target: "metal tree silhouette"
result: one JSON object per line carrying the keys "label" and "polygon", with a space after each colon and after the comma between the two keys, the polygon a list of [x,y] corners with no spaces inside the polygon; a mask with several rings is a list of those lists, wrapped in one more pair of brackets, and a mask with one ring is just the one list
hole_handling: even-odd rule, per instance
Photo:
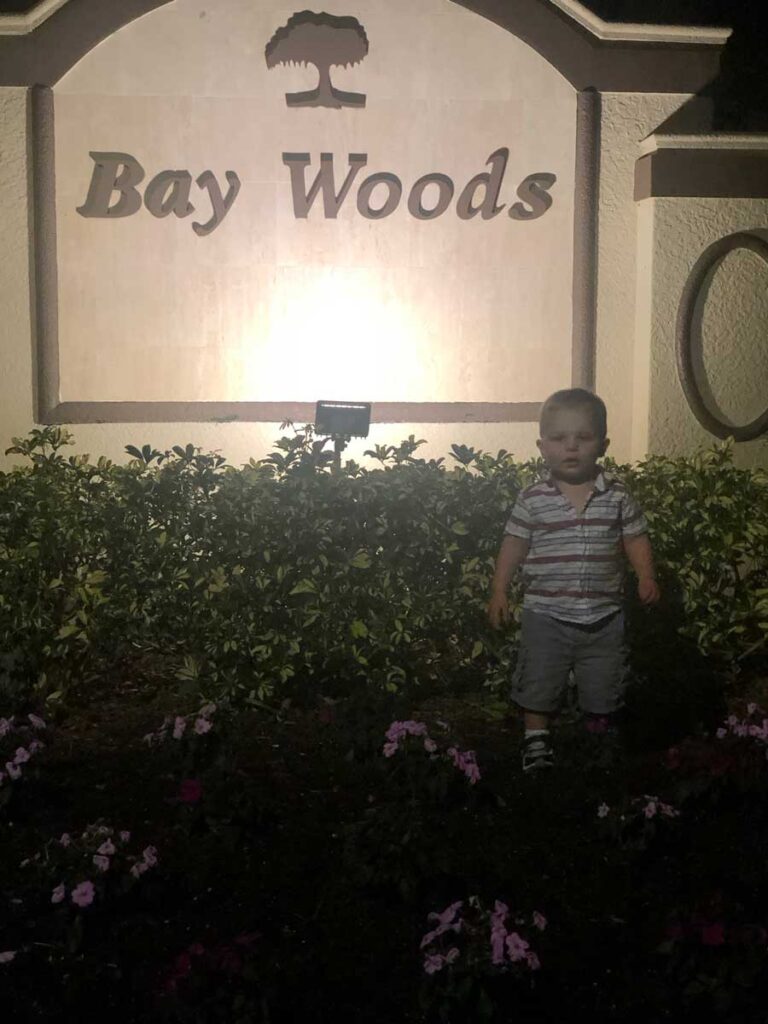
{"label": "metal tree silhouette", "polygon": [[286,94],[287,105],[291,107],[307,106],[342,107],[365,107],[366,95],[334,89],[329,72],[332,66],[349,66],[361,62],[368,53],[369,45],[364,28],[356,18],[304,11],[293,15],[284,26],[276,31],[265,50],[266,63],[269,69],[281,64],[313,64],[319,72],[318,88],[304,92]]}

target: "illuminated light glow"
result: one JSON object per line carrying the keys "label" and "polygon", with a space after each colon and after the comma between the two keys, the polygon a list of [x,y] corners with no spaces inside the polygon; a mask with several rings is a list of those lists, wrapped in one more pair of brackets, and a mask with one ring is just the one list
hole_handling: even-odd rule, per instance
{"label": "illuminated light glow", "polygon": [[239,382],[240,400],[261,401],[287,399],[313,402],[320,397],[331,400],[419,401],[429,394],[439,352],[431,341],[426,325],[392,292],[384,292],[374,271],[345,268],[316,268],[308,272],[308,279],[299,293],[295,278],[290,281],[290,290],[278,286],[267,330],[254,323],[245,333],[241,343],[243,373]]}

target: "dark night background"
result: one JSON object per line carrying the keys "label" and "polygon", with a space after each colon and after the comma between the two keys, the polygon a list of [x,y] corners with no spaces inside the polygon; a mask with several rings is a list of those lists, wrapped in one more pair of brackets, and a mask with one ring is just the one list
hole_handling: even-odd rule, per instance
{"label": "dark night background", "polygon": [[[768,131],[768,0],[584,0],[585,4],[606,20],[666,24],[724,26],[732,27],[734,32],[724,52],[720,78],[706,91],[714,100],[714,131],[741,130]],[[27,0],[0,0],[0,13],[16,13],[30,10],[36,4]],[[313,7],[322,10],[322,0],[317,0]],[[301,0],[296,9],[305,6],[305,0]],[[507,0],[513,4],[521,0]]]}

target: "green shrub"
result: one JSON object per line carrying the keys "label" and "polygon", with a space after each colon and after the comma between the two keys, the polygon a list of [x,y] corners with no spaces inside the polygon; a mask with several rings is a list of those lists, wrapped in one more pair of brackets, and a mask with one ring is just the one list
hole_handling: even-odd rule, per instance
{"label": "green shrub", "polygon": [[[127,466],[60,453],[72,440],[62,428],[45,427],[8,449],[31,463],[0,475],[0,649],[13,667],[0,676],[6,699],[17,701],[32,689],[52,700],[88,693],[96,682],[143,674],[159,679],[177,678],[190,693],[252,701],[357,697],[361,692],[425,694],[485,685],[495,691],[506,684],[515,655],[517,624],[498,634],[488,628],[483,609],[505,518],[519,490],[542,473],[541,461],[516,462],[505,450],[494,456],[454,444],[450,464],[416,457],[420,442],[412,436],[398,446],[378,446],[369,453],[381,468],[366,469],[350,461],[340,468],[309,427],[279,440],[270,456],[235,469],[218,454],[177,446],[165,452],[130,446]],[[611,466],[627,479],[646,508],[666,599],[653,624],[689,637],[701,653],[731,662],[764,652],[768,625],[768,489],[764,472],[734,469],[728,444],[686,459],[651,458],[635,466]],[[516,582],[513,605],[519,610],[521,592]]]}

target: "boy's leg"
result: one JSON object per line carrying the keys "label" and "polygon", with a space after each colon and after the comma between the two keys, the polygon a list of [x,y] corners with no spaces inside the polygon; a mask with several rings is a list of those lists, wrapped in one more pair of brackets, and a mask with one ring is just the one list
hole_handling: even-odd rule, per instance
{"label": "boy's leg", "polygon": [[524,710],[524,725],[526,732],[537,730],[548,730],[550,722],[551,716],[543,713]]}
{"label": "boy's leg", "polygon": [[592,631],[585,631],[578,646],[574,669],[581,709],[585,714],[587,731],[596,734],[615,734],[617,723],[624,705],[624,693],[626,688],[628,668],[628,651],[625,639],[624,613],[620,611]]}
{"label": "boy's leg", "polygon": [[523,770],[529,771],[535,768],[552,766],[553,760],[549,729],[551,717],[557,708],[566,684],[572,658],[568,643],[563,643],[563,632],[560,624],[548,616],[523,609],[521,621],[521,646],[512,689],[512,698],[524,712],[525,736],[523,746]]}

